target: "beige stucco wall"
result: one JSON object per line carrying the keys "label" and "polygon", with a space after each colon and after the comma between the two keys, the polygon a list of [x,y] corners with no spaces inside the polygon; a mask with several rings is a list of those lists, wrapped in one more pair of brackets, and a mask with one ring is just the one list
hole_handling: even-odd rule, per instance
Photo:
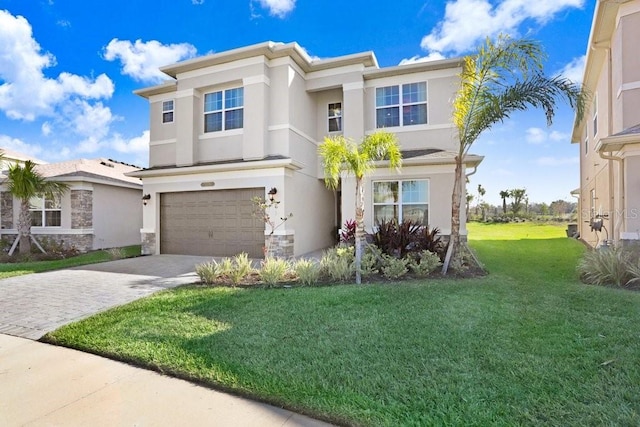
{"label": "beige stucco wall", "polygon": [[94,249],[117,247],[140,244],[140,229],[142,225],[142,190],[116,187],[100,184],[93,184],[93,217],[94,239]]}

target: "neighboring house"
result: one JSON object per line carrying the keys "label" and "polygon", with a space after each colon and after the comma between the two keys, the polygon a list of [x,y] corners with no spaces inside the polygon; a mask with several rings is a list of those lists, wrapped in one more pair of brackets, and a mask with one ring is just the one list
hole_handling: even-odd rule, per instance
{"label": "neighboring house", "polygon": [[608,243],[627,243],[640,241],[640,56],[637,51],[640,38],[640,0],[623,1],[625,0],[609,1],[598,0],[596,6],[587,52],[583,83],[592,96],[590,106],[583,119],[574,123],[572,142],[580,145],[580,178],[579,201],[581,216],[579,220],[579,232],[582,239],[592,246]]}
{"label": "neighboring house", "polygon": [[[107,159],[81,159],[57,163],[39,164],[36,170],[45,178],[66,183],[70,186],[70,190],[65,192],[63,196],[55,200],[36,198],[31,200],[32,220],[32,233],[37,239],[47,238],[76,248],[81,251],[138,244],[140,240],[139,234],[142,223],[142,185],[139,179],[124,175],[140,169],[134,166]],[[6,184],[1,184],[0,189],[0,221],[2,237],[13,241],[17,234],[16,228],[20,206],[20,200],[16,199],[7,191]]]}
{"label": "neighboring house", "polygon": [[28,160],[36,164],[42,164],[47,163],[41,160],[23,153],[17,152],[10,149],[2,148],[0,146],[0,152],[2,152],[4,158],[0,164],[0,171],[4,171],[8,169],[10,165],[17,164],[23,165]]}
{"label": "neighboring house", "polygon": [[[347,220],[355,218],[355,179],[345,176],[338,191],[327,190],[317,149],[325,136],[340,135],[359,141],[365,135],[382,128],[397,134],[404,156],[404,163],[400,174],[389,170],[383,161],[366,181],[365,227],[370,232],[381,218],[411,218],[450,234],[451,198],[454,179],[454,151],[457,146],[457,132],[452,123],[452,101],[457,90],[462,63],[458,58],[380,69],[373,53],[367,52],[325,59],[311,59],[300,45],[267,42],[197,58],[161,68],[164,73],[176,80],[134,92],[150,101],[150,141],[149,168],[129,175],[142,178],[145,193],[151,196],[144,210],[142,236],[143,254],[169,253],[226,256],[245,251],[252,257],[262,257],[266,238],[271,231],[260,218],[253,215],[252,197],[258,196],[266,200],[271,189],[276,188],[277,211],[269,214],[274,218],[293,216],[274,232],[273,254],[287,257],[296,256],[327,247],[335,242],[337,229]],[[483,157],[469,155],[465,167],[476,167]],[[462,233],[466,234],[463,212]]]}

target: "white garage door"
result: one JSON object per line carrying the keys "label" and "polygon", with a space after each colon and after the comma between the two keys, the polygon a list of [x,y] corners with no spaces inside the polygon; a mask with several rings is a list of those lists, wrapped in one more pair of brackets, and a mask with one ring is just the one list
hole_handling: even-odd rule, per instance
{"label": "white garage door", "polygon": [[262,219],[254,217],[252,197],[264,197],[264,188],[166,193],[161,194],[160,203],[160,252],[166,254],[176,254],[214,256],[232,256],[245,251],[252,258],[263,258],[264,234],[264,223]]}

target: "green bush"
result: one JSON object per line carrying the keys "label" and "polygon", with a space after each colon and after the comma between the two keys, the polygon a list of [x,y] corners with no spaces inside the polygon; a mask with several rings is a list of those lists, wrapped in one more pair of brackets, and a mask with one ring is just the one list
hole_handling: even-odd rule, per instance
{"label": "green bush", "polygon": [[402,258],[397,258],[387,255],[383,255],[384,263],[381,269],[382,273],[385,278],[394,280],[402,277],[408,273],[407,265],[409,260]]}
{"label": "green bush", "polygon": [[367,245],[364,251],[361,262],[361,275],[364,277],[369,277],[378,274],[382,265],[383,260],[382,253],[381,249],[374,245]]}
{"label": "green bush", "polygon": [[333,281],[338,281],[342,282],[347,281],[352,278],[355,272],[354,266],[355,250],[352,246],[336,246],[325,251],[320,262],[322,274]]}
{"label": "green bush", "polygon": [[305,286],[312,286],[316,285],[319,281],[320,275],[320,266],[315,262],[310,260],[304,259],[300,259],[293,264],[293,269],[300,283]]}
{"label": "green bush", "polygon": [[111,248],[106,250],[109,256],[112,260],[117,260],[122,259],[126,257],[126,251],[122,248]]}
{"label": "green bush", "polygon": [[199,264],[196,265],[196,272],[202,284],[213,284],[221,275],[221,270],[220,265],[214,260]]}
{"label": "green bush", "polygon": [[233,257],[232,268],[227,274],[231,282],[234,286],[240,283],[240,281],[248,275],[253,272],[253,268],[251,262],[248,258],[248,254],[243,252]]}
{"label": "green bush", "polygon": [[638,250],[619,247],[611,247],[607,248],[601,248],[585,252],[577,267],[578,272],[581,278],[584,282],[589,284],[619,287],[628,287],[640,280],[640,259]]}
{"label": "green bush", "polygon": [[269,257],[261,263],[261,268],[258,273],[260,278],[267,286],[271,287],[283,281],[287,274],[291,269],[291,263],[285,259],[280,259],[272,257]]}
{"label": "green bush", "polygon": [[410,259],[408,265],[411,271],[417,276],[426,276],[433,272],[442,265],[439,255],[427,250],[423,250],[415,257]]}

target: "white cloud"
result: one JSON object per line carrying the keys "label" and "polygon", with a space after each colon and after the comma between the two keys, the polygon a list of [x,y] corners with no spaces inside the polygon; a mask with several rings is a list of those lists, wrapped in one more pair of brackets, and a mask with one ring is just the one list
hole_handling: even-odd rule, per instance
{"label": "white cloud", "polygon": [[29,144],[19,139],[15,138],[5,135],[0,135],[0,147],[11,150],[28,155],[34,157],[38,158],[39,155],[42,154],[42,148],[37,145]]}
{"label": "white cloud", "polygon": [[526,130],[526,141],[531,144],[541,144],[547,142],[552,141],[556,142],[569,141],[570,135],[566,133],[555,131],[548,132],[542,128],[533,127]]}
{"label": "white cloud", "polygon": [[422,56],[416,55],[410,58],[402,59],[398,65],[406,65],[410,64],[441,60],[446,58],[438,52],[432,52],[426,56]]}
{"label": "white cloud", "polygon": [[192,4],[196,5],[200,5],[204,4],[205,0],[192,0]]}
{"label": "white cloud", "polygon": [[292,11],[295,7],[296,0],[259,0],[260,5],[264,8],[268,9],[270,15],[278,17],[283,18]]}
{"label": "white cloud", "polygon": [[586,55],[574,58],[573,60],[560,70],[559,74],[578,84],[582,83],[585,65]]}
{"label": "white cloud", "polygon": [[136,81],[152,83],[158,83],[170,78],[159,70],[160,67],[172,64],[182,60],[194,57],[197,52],[196,48],[192,45],[187,43],[164,45],[155,40],[143,42],[139,39],[134,42],[113,38],[104,49],[104,59],[109,61],[120,60],[122,67],[122,74],[130,76]]}
{"label": "white cloud", "polygon": [[552,19],[558,13],[568,8],[579,8],[583,6],[585,0],[505,0],[498,3],[487,0],[452,0],[447,3],[444,20],[429,34],[422,39],[421,47],[430,52],[450,52],[456,54],[461,54],[471,49],[486,37],[493,37],[500,33],[515,34],[522,23],[526,20],[533,20],[542,25]]}
{"label": "white cloud", "polygon": [[41,131],[44,136],[49,136],[52,132],[51,124],[48,122],[44,122],[41,127]]}
{"label": "white cloud", "polygon": [[124,153],[148,153],[150,137],[150,133],[149,130],[145,130],[140,136],[133,138],[129,140],[125,140],[119,135],[116,136],[111,143],[112,147],[119,152]]}
{"label": "white cloud", "polygon": [[578,164],[580,159],[577,157],[565,157],[561,158],[553,157],[542,157],[537,159],[536,159],[535,163],[540,166],[560,166]]}
{"label": "white cloud", "polygon": [[113,82],[103,73],[94,80],[64,72],[55,79],[46,77],[42,71],[57,64],[55,58],[51,53],[44,52],[32,35],[32,29],[28,21],[22,16],[15,17],[8,12],[0,10],[0,58],[12,58],[0,62],[0,107],[10,119],[18,119],[32,121],[41,116],[54,116],[56,110],[71,100],[79,98],[93,99],[110,98],[114,90]]}

